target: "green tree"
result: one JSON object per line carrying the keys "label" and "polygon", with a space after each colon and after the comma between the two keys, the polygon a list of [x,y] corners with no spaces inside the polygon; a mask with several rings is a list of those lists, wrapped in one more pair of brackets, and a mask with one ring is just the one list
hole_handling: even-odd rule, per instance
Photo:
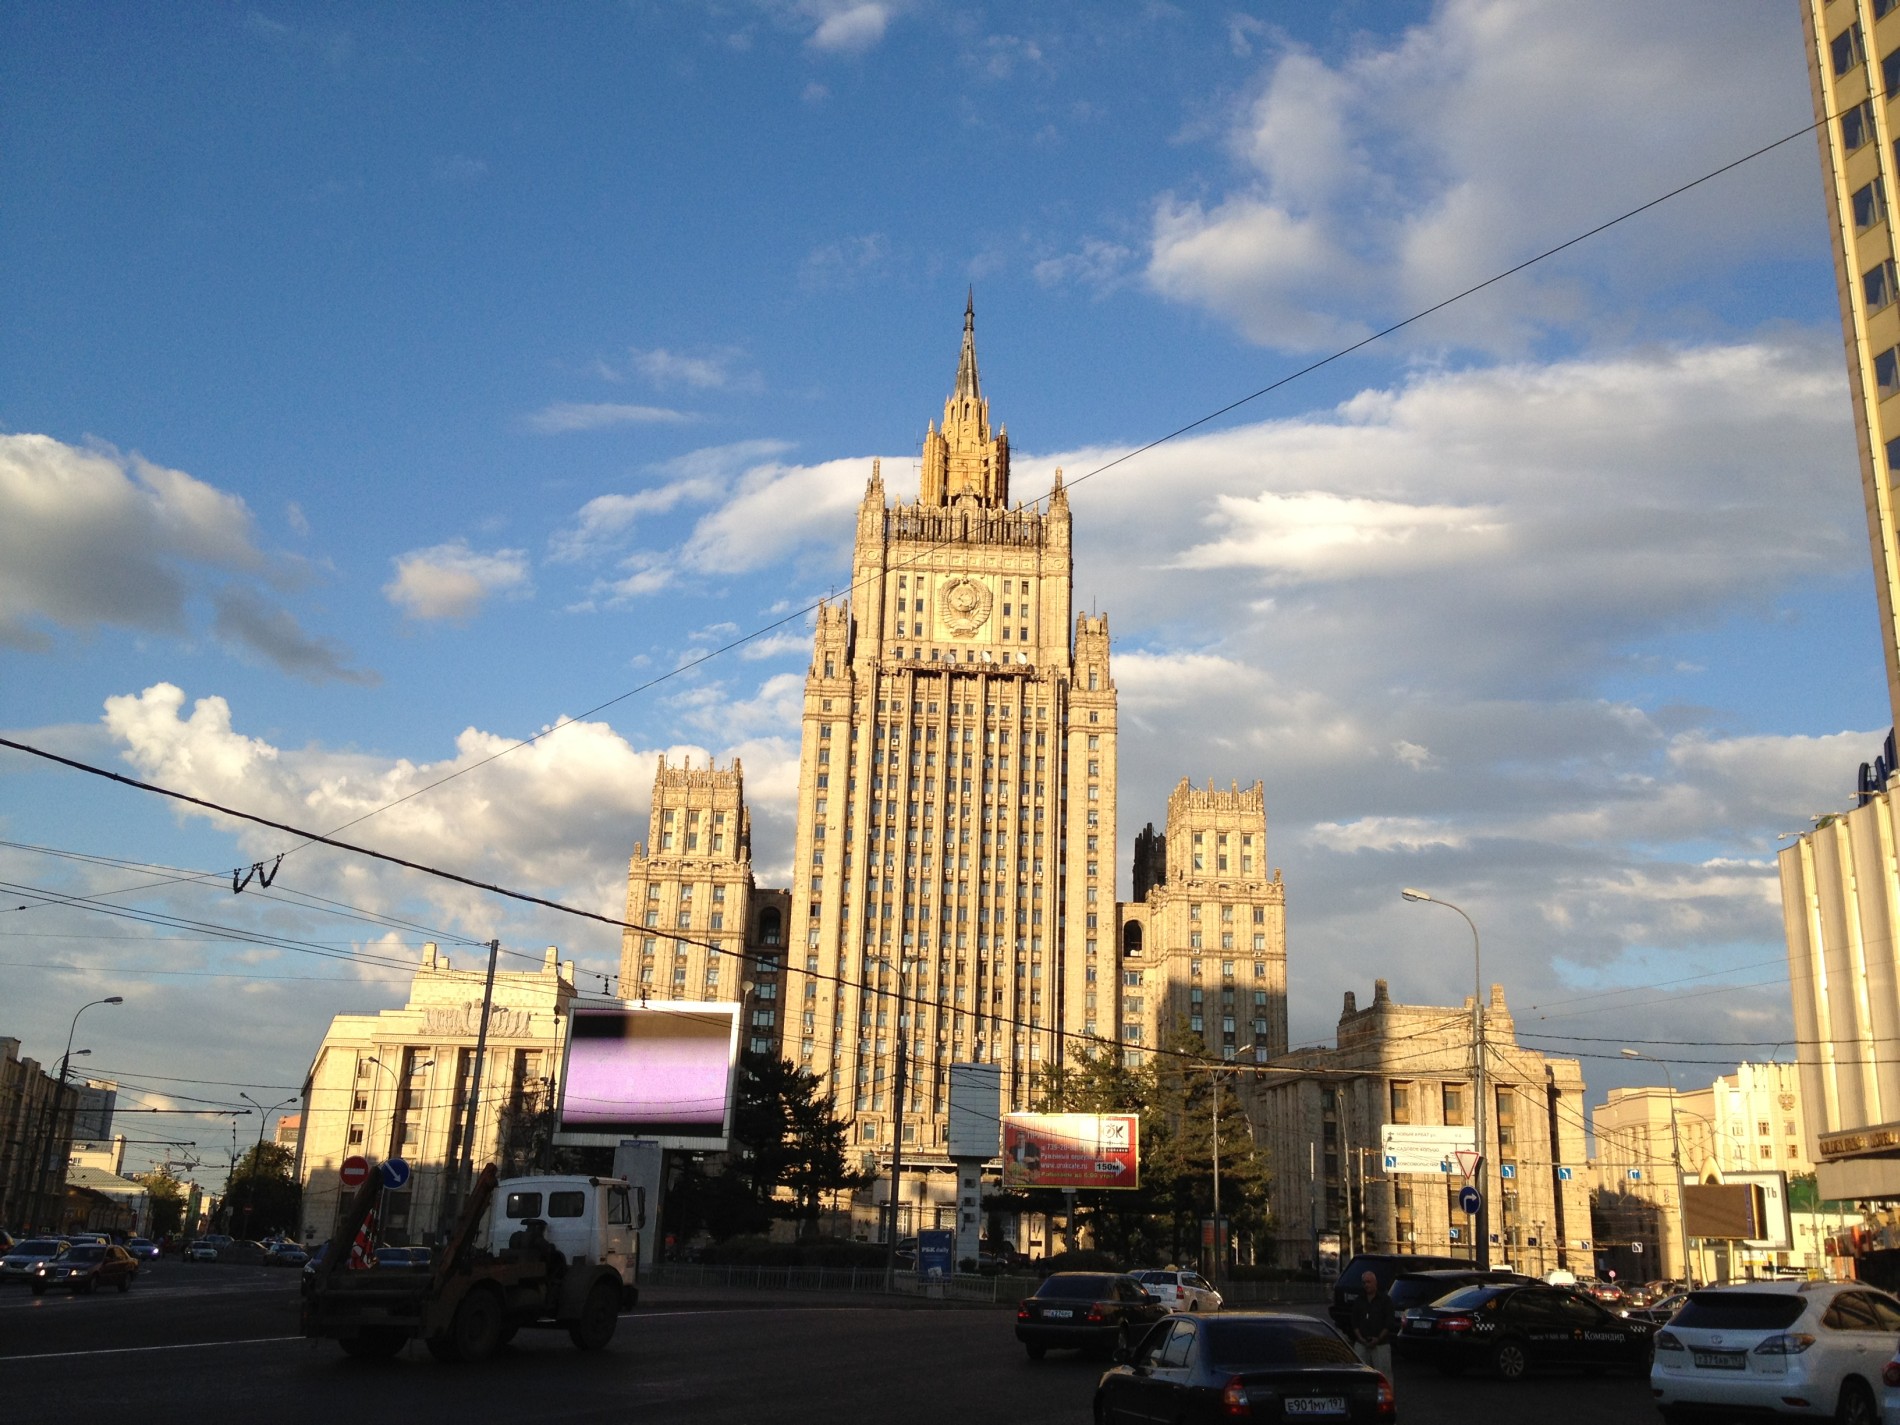
{"label": "green tree", "polygon": [[300,1220],[301,1190],[294,1176],[294,1153],[289,1147],[265,1141],[247,1150],[232,1169],[221,1210],[227,1232],[253,1238],[274,1230],[295,1234]]}
{"label": "green tree", "polygon": [[155,1238],[174,1232],[181,1226],[186,1202],[186,1187],[165,1169],[160,1169],[137,1175],[132,1179],[141,1184],[148,1194],[148,1233]]}

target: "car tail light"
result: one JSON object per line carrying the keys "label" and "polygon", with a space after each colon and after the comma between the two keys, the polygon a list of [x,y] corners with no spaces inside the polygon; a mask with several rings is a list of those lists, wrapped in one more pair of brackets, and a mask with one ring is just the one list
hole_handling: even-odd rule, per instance
{"label": "car tail light", "polygon": [[1382,1419],[1396,1419],[1395,1394],[1389,1381],[1381,1374],[1377,1388],[1376,1415]]}
{"label": "car tail light", "polygon": [[1882,1379],[1885,1384],[1891,1387],[1900,1387],[1900,1360],[1892,1360],[1887,1363],[1882,1372]]}
{"label": "car tail light", "polygon": [[1030,1306],[1026,1300],[1019,1303],[1017,1315],[1017,1319],[1021,1321],[1030,1319],[1032,1314]]}
{"label": "car tail light", "polygon": [[1085,1320],[1092,1324],[1102,1324],[1109,1319],[1108,1303],[1096,1302],[1091,1304]]}
{"label": "car tail light", "polygon": [[1653,1339],[1654,1349],[1661,1351],[1683,1351],[1684,1347],[1679,1339],[1671,1332],[1665,1330],[1657,1333]]}
{"label": "car tail light", "polygon": [[1436,1326],[1437,1330],[1445,1332],[1469,1332],[1473,1326],[1473,1319],[1468,1316],[1449,1316],[1438,1319]]}
{"label": "car tail light", "polygon": [[1766,1338],[1754,1348],[1754,1354],[1771,1356],[1778,1355],[1796,1355],[1806,1351],[1815,1343],[1815,1336],[1805,1333],[1783,1333]]}
{"label": "car tail light", "polygon": [[1232,1376],[1226,1383],[1221,1396],[1221,1412],[1224,1417],[1233,1418],[1249,1418],[1253,1415],[1242,1377]]}

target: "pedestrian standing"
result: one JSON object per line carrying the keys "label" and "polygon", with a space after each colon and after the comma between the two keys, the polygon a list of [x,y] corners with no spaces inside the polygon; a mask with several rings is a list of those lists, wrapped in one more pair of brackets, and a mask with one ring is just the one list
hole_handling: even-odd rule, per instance
{"label": "pedestrian standing", "polygon": [[1390,1296],[1381,1287],[1376,1273],[1369,1270],[1362,1274],[1362,1295],[1352,1300],[1349,1307],[1355,1353],[1360,1361],[1380,1371],[1390,1380],[1392,1372],[1392,1340],[1397,1324],[1396,1310]]}

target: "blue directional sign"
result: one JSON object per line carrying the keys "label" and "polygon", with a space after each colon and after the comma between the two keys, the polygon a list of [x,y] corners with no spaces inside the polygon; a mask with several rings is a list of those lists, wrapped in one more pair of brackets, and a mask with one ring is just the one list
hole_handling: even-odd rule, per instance
{"label": "blue directional sign", "polygon": [[1461,1188],[1458,1198],[1460,1209],[1468,1215],[1474,1215],[1479,1211],[1482,1200],[1481,1195],[1476,1187],[1467,1184]]}
{"label": "blue directional sign", "polygon": [[399,1190],[405,1187],[409,1181],[411,1174],[410,1166],[405,1159],[397,1157],[384,1161],[379,1167],[379,1173],[384,1187],[391,1190]]}
{"label": "blue directional sign", "polygon": [[1383,1155],[1383,1165],[1384,1169],[1389,1171],[1397,1167],[1397,1156],[1390,1154]]}
{"label": "blue directional sign", "polygon": [[1643,1176],[1641,1168],[1632,1168],[1627,1170],[1627,1178],[1631,1181],[1641,1181]]}
{"label": "blue directional sign", "polygon": [[1499,1165],[1499,1174],[1502,1179],[1514,1179],[1517,1175],[1517,1165],[1513,1163],[1504,1163]]}
{"label": "blue directional sign", "polygon": [[1572,1181],[1573,1171],[1570,1167],[1560,1166],[1556,1170],[1556,1177],[1559,1182],[1567,1182]]}

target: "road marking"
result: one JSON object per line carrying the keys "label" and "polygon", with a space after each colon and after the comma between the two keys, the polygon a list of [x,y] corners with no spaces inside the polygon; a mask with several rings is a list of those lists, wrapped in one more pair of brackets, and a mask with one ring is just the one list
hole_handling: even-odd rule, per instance
{"label": "road marking", "polygon": [[81,1358],[102,1355],[155,1352],[300,1341],[307,1338],[299,1335],[265,1338],[249,1338],[210,1342],[197,1342],[157,1345],[18,1355],[0,1355],[0,1364],[9,1364],[22,1361]]}

